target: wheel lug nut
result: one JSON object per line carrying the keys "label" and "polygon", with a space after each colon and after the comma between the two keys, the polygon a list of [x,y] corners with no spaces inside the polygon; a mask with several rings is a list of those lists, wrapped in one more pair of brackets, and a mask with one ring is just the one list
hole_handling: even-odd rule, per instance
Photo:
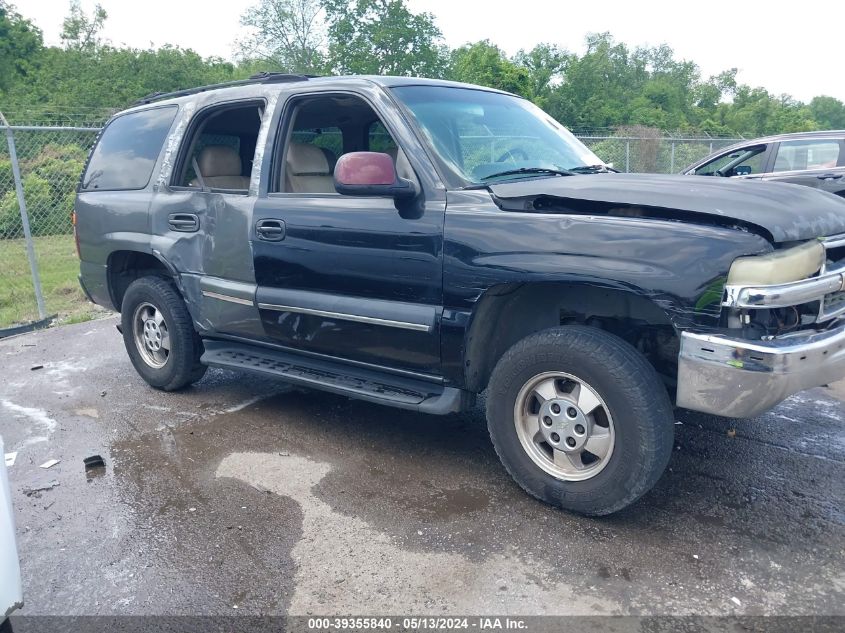
{"label": "wheel lug nut", "polygon": [[568,417],[573,418],[577,417],[577,411],[574,407],[570,407],[567,409],[567,413]]}
{"label": "wheel lug nut", "polygon": [[566,444],[571,448],[575,448],[576,443],[575,439],[569,436],[566,440]]}
{"label": "wheel lug nut", "polygon": [[576,434],[583,435],[585,432],[585,428],[582,424],[577,424],[574,426],[574,430]]}
{"label": "wheel lug nut", "polygon": [[551,411],[555,414],[559,414],[561,410],[560,406],[557,404],[552,404],[551,407]]}
{"label": "wheel lug nut", "polygon": [[556,433],[552,433],[551,436],[551,438],[554,443],[558,443],[560,440],[560,436]]}
{"label": "wheel lug nut", "polygon": [[550,417],[546,416],[543,419],[543,421],[544,425],[548,427],[552,426],[552,420]]}

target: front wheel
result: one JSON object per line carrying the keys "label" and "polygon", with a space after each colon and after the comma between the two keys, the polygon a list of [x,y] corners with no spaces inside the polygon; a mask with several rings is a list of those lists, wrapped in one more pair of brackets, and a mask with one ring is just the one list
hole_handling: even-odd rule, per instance
{"label": "front wheel", "polygon": [[513,346],[499,361],[489,383],[487,403],[488,430],[500,459],[515,481],[532,495],[548,503],[586,515],[607,515],[630,505],[654,485],[666,467],[672,450],[674,429],[671,404],[666,389],[649,363],[636,349],[614,335],[591,327],[569,326],[549,329],[529,336]]}
{"label": "front wheel", "polygon": [[190,315],[181,296],[170,281],[160,277],[149,276],[140,278],[131,283],[124,296],[121,310],[122,328],[125,347],[136,370],[147,383],[154,387],[167,391],[179,389],[201,379],[207,368],[198,362],[203,350],[202,343],[193,326]]}

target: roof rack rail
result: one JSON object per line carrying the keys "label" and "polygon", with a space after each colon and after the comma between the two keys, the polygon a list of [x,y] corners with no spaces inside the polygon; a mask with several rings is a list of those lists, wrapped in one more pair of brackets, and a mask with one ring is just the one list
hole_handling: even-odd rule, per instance
{"label": "roof rack rail", "polygon": [[248,79],[225,82],[170,92],[154,92],[139,99],[132,105],[143,105],[164,99],[180,97],[217,89],[263,83],[282,83],[306,81],[317,76],[313,75],[292,74],[276,72],[262,71],[251,75]]}

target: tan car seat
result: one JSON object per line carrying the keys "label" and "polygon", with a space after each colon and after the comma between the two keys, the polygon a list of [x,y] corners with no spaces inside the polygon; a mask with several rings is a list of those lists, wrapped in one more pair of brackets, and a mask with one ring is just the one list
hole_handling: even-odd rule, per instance
{"label": "tan car seat", "polygon": [[286,191],[296,193],[335,193],[334,181],[327,157],[321,148],[313,145],[293,142],[288,148],[285,163],[285,171]]}
{"label": "tan car seat", "polygon": [[[211,145],[203,148],[197,159],[197,164],[202,180],[206,187],[220,189],[248,190],[251,178],[242,175],[242,165],[240,155],[233,147],[222,145]],[[193,178],[189,184],[193,187],[200,187],[200,178]]]}

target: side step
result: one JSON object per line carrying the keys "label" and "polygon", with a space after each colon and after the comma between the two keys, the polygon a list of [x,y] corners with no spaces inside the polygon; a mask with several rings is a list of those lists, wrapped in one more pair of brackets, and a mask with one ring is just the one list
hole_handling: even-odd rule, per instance
{"label": "side step", "polygon": [[433,414],[446,414],[462,410],[465,401],[464,392],[458,389],[420,380],[392,375],[372,370],[304,357],[290,353],[231,342],[205,339],[204,343],[205,351],[200,360],[205,365],[253,372],[273,376],[288,382],[381,404]]}

